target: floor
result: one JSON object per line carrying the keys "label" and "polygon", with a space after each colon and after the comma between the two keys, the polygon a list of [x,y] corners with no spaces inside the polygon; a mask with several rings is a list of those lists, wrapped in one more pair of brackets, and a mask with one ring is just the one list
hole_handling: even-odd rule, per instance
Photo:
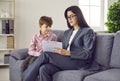
{"label": "floor", "polygon": [[3,67],[5,66],[0,66],[0,81],[9,81],[9,67],[8,66],[6,67],[7,66]]}

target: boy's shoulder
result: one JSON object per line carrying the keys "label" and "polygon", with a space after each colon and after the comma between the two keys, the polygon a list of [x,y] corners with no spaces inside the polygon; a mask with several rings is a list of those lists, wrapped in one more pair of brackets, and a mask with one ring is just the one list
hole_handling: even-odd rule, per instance
{"label": "boy's shoulder", "polygon": [[39,31],[37,34],[36,32],[33,36],[33,38],[41,36],[40,35]]}
{"label": "boy's shoulder", "polygon": [[50,32],[50,35],[55,36],[56,36],[56,34],[52,32]]}
{"label": "boy's shoulder", "polygon": [[40,36],[40,35],[39,31],[38,33],[35,33],[34,36]]}
{"label": "boy's shoulder", "polygon": [[[47,37],[52,37],[50,36],[54,37],[58,37],[57,36],[55,33],[51,32],[50,31],[47,35]],[[35,37],[42,37],[42,35],[38,32],[39,33],[36,33],[32,36]]]}

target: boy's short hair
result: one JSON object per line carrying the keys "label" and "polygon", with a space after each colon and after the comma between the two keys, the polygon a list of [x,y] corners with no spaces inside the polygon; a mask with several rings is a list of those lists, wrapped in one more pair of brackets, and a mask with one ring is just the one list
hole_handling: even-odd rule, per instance
{"label": "boy's short hair", "polygon": [[39,22],[40,26],[44,24],[46,24],[51,27],[51,26],[53,22],[51,17],[46,16],[42,16],[39,20]]}

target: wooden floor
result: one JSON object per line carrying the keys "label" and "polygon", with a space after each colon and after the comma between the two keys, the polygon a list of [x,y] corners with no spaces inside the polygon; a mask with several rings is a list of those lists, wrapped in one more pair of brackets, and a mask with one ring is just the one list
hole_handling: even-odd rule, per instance
{"label": "wooden floor", "polygon": [[9,67],[7,66],[0,66],[0,81],[9,81]]}

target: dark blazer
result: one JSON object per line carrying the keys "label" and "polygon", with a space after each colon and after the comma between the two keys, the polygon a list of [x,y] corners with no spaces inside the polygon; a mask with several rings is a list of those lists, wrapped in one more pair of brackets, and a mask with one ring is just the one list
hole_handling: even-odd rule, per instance
{"label": "dark blazer", "polygon": [[[94,46],[95,42],[95,36],[94,31],[90,28],[80,28],[74,37],[71,43],[70,50],[71,54],[71,58],[76,59],[86,60],[91,58],[92,56],[92,54],[94,50],[95,44]],[[70,37],[73,31],[73,29],[69,29],[65,31],[63,41],[63,48],[66,49],[67,49],[69,42]]]}

